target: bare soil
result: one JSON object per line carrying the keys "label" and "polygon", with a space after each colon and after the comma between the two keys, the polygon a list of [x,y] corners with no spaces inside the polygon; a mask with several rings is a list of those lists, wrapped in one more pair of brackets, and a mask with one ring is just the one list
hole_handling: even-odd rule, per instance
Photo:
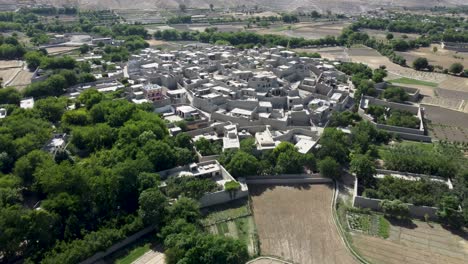
{"label": "bare soil", "polygon": [[347,22],[335,21],[331,22],[305,22],[293,24],[282,24],[270,27],[271,28],[259,28],[252,30],[258,33],[263,34],[273,34],[286,36],[291,37],[302,37],[308,39],[317,39],[322,38],[328,36],[337,36],[341,34],[342,29],[351,24]]}
{"label": "bare soil", "polygon": [[425,112],[425,116],[430,122],[428,125],[430,134],[431,136],[440,140],[444,140],[462,142],[468,142],[468,113],[441,108],[436,106],[424,105]]}
{"label": "bare soil", "polygon": [[457,264],[468,263],[468,238],[467,233],[455,234],[443,228],[437,224],[430,224],[418,221],[414,221],[412,225],[405,227],[392,225],[390,231],[390,237],[386,239],[358,234],[353,234],[353,241],[354,245],[361,255],[373,263],[386,264],[398,264],[402,263],[413,264],[427,263],[425,264],[446,264],[444,263]]}
{"label": "bare soil", "polygon": [[332,218],[331,204],[334,190],[331,185],[320,184],[314,185],[306,184],[302,185],[281,186],[261,185],[255,185],[249,186],[254,216],[260,241],[261,255],[273,255],[295,263],[308,264],[357,263],[345,247]]}
{"label": "bare soil", "polygon": [[[397,52],[398,54],[403,56],[407,61],[407,65],[412,65],[413,61],[418,58],[421,57],[427,58],[431,65],[439,65],[447,69],[454,63],[458,62],[462,64],[466,69],[468,66],[468,53],[464,52],[458,52],[442,49],[441,45],[437,44],[433,44],[429,47],[424,47],[412,50],[405,52]],[[437,47],[437,52],[433,52],[433,47]]]}

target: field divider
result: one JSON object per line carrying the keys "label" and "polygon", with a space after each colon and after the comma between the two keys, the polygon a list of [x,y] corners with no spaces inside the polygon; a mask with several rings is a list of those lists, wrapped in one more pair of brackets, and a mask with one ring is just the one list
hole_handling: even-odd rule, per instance
{"label": "field divider", "polygon": [[340,236],[346,247],[357,261],[364,264],[370,264],[370,263],[357,253],[353,248],[351,244],[346,236],[346,232],[343,228],[338,218],[336,210],[336,204],[338,197],[339,190],[338,185],[338,184],[335,180],[335,189],[333,198],[331,203],[332,217],[335,224],[338,228],[338,230],[340,234]]}

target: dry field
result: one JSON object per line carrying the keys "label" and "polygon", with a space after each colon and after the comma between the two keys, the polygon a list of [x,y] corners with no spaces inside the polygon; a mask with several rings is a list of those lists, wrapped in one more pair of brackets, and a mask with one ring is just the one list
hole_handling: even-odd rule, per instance
{"label": "dry field", "polygon": [[468,234],[456,235],[444,229],[438,224],[431,224],[431,227],[426,223],[418,221],[414,221],[414,226],[409,227],[390,226],[390,237],[386,239],[358,234],[353,234],[353,243],[362,256],[373,263],[384,264],[398,264],[402,263],[413,264],[457,264],[468,263]]}
{"label": "dry field", "polygon": [[273,255],[295,263],[308,264],[326,264],[357,263],[346,249],[333,221],[331,207],[334,190],[331,185],[319,184],[313,185],[305,184],[290,186],[255,185],[249,186],[254,216],[260,243],[260,250],[262,255]]}
{"label": "dry field", "polygon": [[70,52],[74,50],[76,50],[80,47],[72,46],[61,46],[57,47],[54,47],[46,48],[46,51],[51,55],[57,55],[66,53]]}
{"label": "dry field", "polygon": [[408,67],[403,67],[392,62],[387,58],[379,54],[377,51],[367,47],[354,47],[349,49],[341,47],[331,47],[333,48],[315,49],[296,49],[299,51],[318,52],[325,58],[333,60],[337,60],[357,62],[363,63],[372,68],[377,68],[382,65],[385,65],[389,73],[388,79],[394,79],[403,77],[437,83],[439,87],[448,90],[468,92],[468,78],[462,78],[440,73],[427,72],[417,71]]}
{"label": "dry field", "polygon": [[298,23],[290,25],[286,24],[278,26],[273,26],[270,28],[259,28],[252,30],[258,33],[263,34],[273,34],[286,36],[291,37],[302,37],[308,39],[317,39],[322,38],[328,36],[337,36],[341,34],[342,29],[351,23],[345,22],[339,22],[306,22]]}
{"label": "dry field", "polygon": [[[371,36],[373,36],[380,40],[386,40],[386,36],[388,32],[387,31],[379,30],[367,29],[363,29],[359,31],[361,31],[366,33]],[[394,32],[390,32],[391,33],[393,34],[395,38],[400,38],[404,35],[405,35],[409,38],[407,39],[416,39],[420,36],[418,34],[404,33]]]}
{"label": "dry field", "polygon": [[[466,68],[468,68],[468,53],[464,52],[458,52],[447,50],[442,49],[441,45],[434,44],[429,47],[425,47],[405,52],[396,52],[400,55],[404,57],[407,61],[407,65],[412,65],[413,61],[418,58],[421,57],[427,58],[431,65],[439,65],[446,69],[448,69],[453,63],[457,62],[462,64]],[[433,47],[437,47],[437,52],[433,52]]]}
{"label": "dry field", "polygon": [[436,138],[440,140],[445,140],[462,142],[468,142],[468,113],[464,113],[447,109],[442,108],[436,106],[424,105],[425,111],[425,118],[431,121],[429,125],[430,132],[431,136]]}
{"label": "dry field", "polygon": [[0,77],[3,81],[2,80],[2,85],[6,87],[9,86],[13,86],[21,89],[30,84],[32,75],[33,73],[23,66],[23,62],[16,60],[12,60],[8,61],[0,61]]}

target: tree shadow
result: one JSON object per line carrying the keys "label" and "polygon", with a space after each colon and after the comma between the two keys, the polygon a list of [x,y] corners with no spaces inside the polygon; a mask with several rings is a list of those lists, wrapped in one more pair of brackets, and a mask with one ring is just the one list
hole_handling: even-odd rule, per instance
{"label": "tree shadow", "polygon": [[268,191],[272,191],[277,188],[280,187],[290,187],[297,190],[309,190],[311,189],[313,185],[324,185],[328,187],[330,189],[334,189],[333,184],[327,183],[297,183],[285,184],[281,183],[283,184],[250,184],[248,185],[249,191],[249,195],[252,196],[259,196],[263,194],[264,192]]}
{"label": "tree shadow", "polygon": [[466,241],[468,241],[468,230],[466,228],[456,229],[453,228],[449,226],[441,224],[442,228],[443,228],[448,231],[452,234],[458,236]]}
{"label": "tree shadow", "polygon": [[391,224],[391,225],[400,227],[410,229],[414,229],[419,226],[410,219],[400,219],[392,217],[385,216],[385,217]]}

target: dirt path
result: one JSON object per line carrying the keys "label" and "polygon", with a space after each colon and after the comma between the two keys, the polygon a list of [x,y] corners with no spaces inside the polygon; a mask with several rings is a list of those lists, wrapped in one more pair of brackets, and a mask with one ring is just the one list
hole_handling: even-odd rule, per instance
{"label": "dirt path", "polygon": [[275,186],[254,185],[250,187],[254,217],[257,227],[262,255],[271,255],[302,264],[311,264],[315,263],[326,264],[357,263],[346,248],[332,219],[332,212],[330,207],[334,190],[330,185],[319,184],[315,185]]}

